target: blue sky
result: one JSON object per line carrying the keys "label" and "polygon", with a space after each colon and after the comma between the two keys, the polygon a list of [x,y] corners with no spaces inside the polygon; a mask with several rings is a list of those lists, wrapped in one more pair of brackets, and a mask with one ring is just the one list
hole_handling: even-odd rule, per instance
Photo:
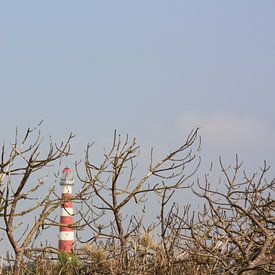
{"label": "blue sky", "polygon": [[114,129],[135,136],[145,148],[154,146],[162,152],[180,143],[190,129],[199,124],[202,128],[203,154],[207,161],[216,160],[219,155],[231,161],[236,153],[249,164],[256,168],[265,158],[275,165],[275,129],[274,105],[275,69],[275,0],[257,1],[182,1],[61,1],[0,1],[0,82],[2,126],[1,131],[3,137],[9,137],[16,126],[22,129],[44,119],[44,134],[51,134],[57,139],[61,139],[72,130],[77,136],[75,151],[89,141],[96,141],[99,145],[109,144]]}
{"label": "blue sky", "polygon": [[[205,172],[211,161],[216,163],[220,155],[228,162],[233,162],[236,152],[246,164],[244,168],[254,172],[265,158],[272,166],[271,175],[274,175],[275,159],[275,113],[274,109],[275,95],[275,1],[234,0],[168,1],[147,0],[131,1],[91,1],[52,0],[44,1],[27,1],[0,1],[0,52],[1,140],[12,138],[16,125],[22,130],[37,123],[43,118],[42,134],[51,134],[55,140],[62,140],[71,131],[77,134],[73,149],[76,159],[80,158],[87,142],[95,141],[99,149],[111,143],[114,129],[137,138],[142,147],[144,157],[148,160],[150,147],[154,146],[160,155],[183,142],[188,132],[199,124],[203,143],[202,152],[202,168]],[[73,160],[69,159],[66,164],[71,165]]]}

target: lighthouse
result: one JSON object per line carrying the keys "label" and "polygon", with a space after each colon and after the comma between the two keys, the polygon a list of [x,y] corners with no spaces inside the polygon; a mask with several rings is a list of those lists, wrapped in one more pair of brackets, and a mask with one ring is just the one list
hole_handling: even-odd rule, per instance
{"label": "lighthouse", "polygon": [[66,167],[63,171],[62,176],[60,182],[61,187],[62,185],[62,200],[61,211],[60,222],[63,226],[60,226],[59,239],[59,250],[62,252],[71,253],[73,252],[74,236],[74,231],[72,227],[73,223],[73,215],[72,192],[72,187],[74,183],[72,172],[70,168]]}

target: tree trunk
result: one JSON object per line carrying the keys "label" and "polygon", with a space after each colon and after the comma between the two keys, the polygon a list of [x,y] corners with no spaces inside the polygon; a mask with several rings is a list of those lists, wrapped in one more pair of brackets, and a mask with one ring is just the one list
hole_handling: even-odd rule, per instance
{"label": "tree trunk", "polygon": [[128,265],[128,257],[126,249],[126,241],[124,237],[122,238],[120,238],[121,254],[121,258],[124,270],[125,269],[127,269]]}
{"label": "tree trunk", "polygon": [[24,255],[23,250],[19,250],[21,251],[16,251],[15,257],[15,261],[13,269],[13,275],[20,275],[22,270],[23,256]]}

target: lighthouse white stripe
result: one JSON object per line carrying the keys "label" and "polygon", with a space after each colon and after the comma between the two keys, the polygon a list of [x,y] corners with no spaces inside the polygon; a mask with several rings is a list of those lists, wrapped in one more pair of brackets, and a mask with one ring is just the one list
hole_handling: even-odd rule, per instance
{"label": "lighthouse white stripe", "polygon": [[61,231],[59,235],[61,241],[62,240],[66,240],[64,241],[69,240],[74,240],[74,232],[70,231]]}
{"label": "lighthouse white stripe", "polygon": [[67,185],[63,185],[62,188],[62,193],[70,193],[71,195],[72,191],[72,186]]}
{"label": "lighthouse white stripe", "polygon": [[72,216],[73,214],[73,208],[61,208],[61,216]]}

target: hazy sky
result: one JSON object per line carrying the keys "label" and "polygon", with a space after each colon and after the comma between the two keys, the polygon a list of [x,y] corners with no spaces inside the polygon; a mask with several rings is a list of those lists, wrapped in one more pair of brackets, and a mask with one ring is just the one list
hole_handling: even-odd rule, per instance
{"label": "hazy sky", "polygon": [[220,155],[229,160],[233,160],[236,153],[255,169],[265,158],[275,165],[275,113],[274,109],[275,99],[275,0],[197,1],[150,1],[146,0],[132,1],[49,1],[0,1],[0,55],[1,137],[9,137],[16,126],[22,129],[44,119],[44,133],[60,139],[72,130],[77,136],[75,151],[90,140],[101,144],[109,143],[114,129],[138,138],[143,146],[155,146],[162,151],[181,142],[189,130],[200,123],[203,142],[203,154],[209,160],[214,160]]}
{"label": "hazy sky", "polygon": [[[42,134],[51,134],[55,140],[62,140],[71,130],[77,135],[74,144],[75,159],[80,158],[87,142],[94,140],[99,147],[110,144],[114,129],[138,138],[146,157],[151,145],[162,154],[183,142],[188,132],[197,125],[201,125],[203,168],[207,168],[210,161],[216,162],[220,154],[226,161],[233,161],[236,152],[246,164],[245,168],[253,171],[266,159],[274,166],[270,175],[274,175],[275,159],[275,0],[194,0],[186,1],[182,0],[94,1],[49,0],[45,1],[0,1],[0,52],[1,140],[12,138],[16,125],[22,130],[37,123],[43,118]],[[55,237],[50,240],[57,243],[57,228]]]}

